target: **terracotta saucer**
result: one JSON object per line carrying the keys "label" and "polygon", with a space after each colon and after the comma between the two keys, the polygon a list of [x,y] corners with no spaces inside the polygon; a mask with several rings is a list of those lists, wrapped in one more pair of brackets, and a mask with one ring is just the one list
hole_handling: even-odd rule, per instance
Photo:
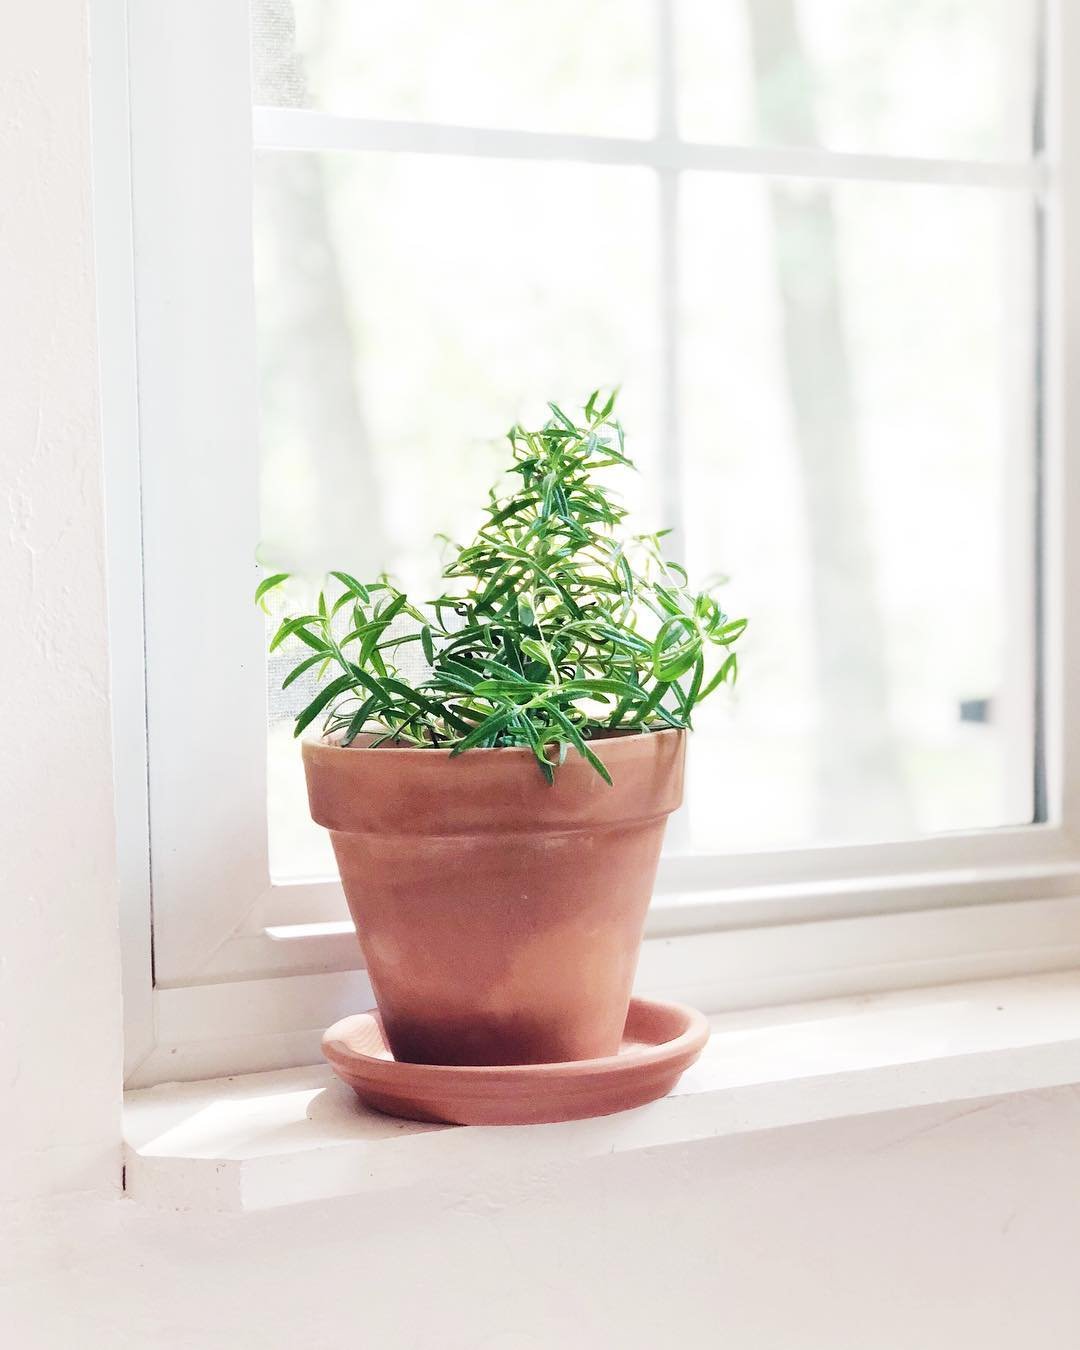
{"label": "terracotta saucer", "polygon": [[377,1012],[343,1018],[324,1033],[321,1049],[337,1076],[367,1105],[386,1114],[416,1120],[463,1124],[507,1125],[563,1121],[605,1115],[648,1103],[670,1092],[685,1069],[697,1060],[710,1032],[705,1015],[684,1005],[637,998],[631,1001],[620,1051],[606,1058],[557,1063],[486,1067],[423,1065],[395,1061],[388,1048]]}

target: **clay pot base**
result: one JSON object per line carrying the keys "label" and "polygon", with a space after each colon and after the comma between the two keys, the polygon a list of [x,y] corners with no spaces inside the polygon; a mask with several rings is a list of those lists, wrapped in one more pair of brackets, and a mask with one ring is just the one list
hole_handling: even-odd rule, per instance
{"label": "clay pot base", "polygon": [[560,1063],[484,1067],[422,1065],[395,1061],[388,1048],[377,1012],[349,1016],[330,1027],[322,1038],[322,1050],[336,1075],[368,1106],[388,1115],[429,1122],[483,1125],[530,1124],[565,1121],[609,1114],[645,1104],[666,1095],[700,1054],[709,1036],[709,1024],[700,1012],[679,1004],[636,998],[631,1001],[620,1051],[609,1057]]}

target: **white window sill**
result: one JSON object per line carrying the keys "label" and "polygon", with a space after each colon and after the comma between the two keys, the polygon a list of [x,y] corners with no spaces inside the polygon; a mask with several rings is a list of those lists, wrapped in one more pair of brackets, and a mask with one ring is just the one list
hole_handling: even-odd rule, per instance
{"label": "white window sill", "polygon": [[589,1121],[526,1127],[453,1127],[397,1121],[365,1110],[323,1065],[130,1091],[125,1105],[127,1195],[154,1207],[179,1210],[246,1211],[424,1184],[467,1191],[492,1175],[728,1135],[912,1107],[959,1102],[1080,1082],[1080,975],[1080,971],[937,987],[716,1015],[712,1041],[669,1098],[633,1111]]}

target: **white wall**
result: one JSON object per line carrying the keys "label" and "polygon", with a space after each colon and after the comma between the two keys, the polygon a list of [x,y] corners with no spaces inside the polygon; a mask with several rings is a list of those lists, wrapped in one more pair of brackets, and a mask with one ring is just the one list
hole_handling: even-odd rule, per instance
{"label": "white wall", "polygon": [[[1080,1343],[1080,1096],[1073,1090],[787,1130],[513,1177],[462,1193],[453,1187],[222,1219],[148,1212],[106,1194],[118,1175],[120,1020],[109,758],[100,449],[97,425],[89,187],[87,42],[82,0],[10,4],[0,24],[0,624],[3,742],[0,769],[0,1197],[0,1340],[20,1350],[216,1349],[350,1346],[350,1350],[696,1350],[1075,1350]],[[43,1191],[83,1189],[76,1198],[40,1198]]]}
{"label": "white wall", "polygon": [[505,1178],[479,1189],[447,1187],[221,1218],[153,1214],[125,1201],[36,1216],[11,1232],[13,1254],[0,1257],[0,1325],[12,1350],[295,1350],[860,1350],[1075,1350],[1080,1344],[1080,1092],[1068,1089],[986,1103],[910,1111],[721,1140]]}
{"label": "white wall", "polygon": [[0,1199],[68,1187],[107,1187],[116,1183],[120,1026],[106,640],[101,452],[99,445],[89,161],[89,70],[84,0],[37,0],[5,6],[0,28],[0,654]]}

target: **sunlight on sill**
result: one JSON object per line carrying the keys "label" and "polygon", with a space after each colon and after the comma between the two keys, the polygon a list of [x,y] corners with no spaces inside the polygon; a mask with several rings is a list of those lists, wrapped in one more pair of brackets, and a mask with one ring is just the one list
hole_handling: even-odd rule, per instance
{"label": "sunlight on sill", "polygon": [[211,1211],[246,1211],[416,1185],[469,1188],[491,1174],[574,1163],[621,1153],[927,1105],[946,1104],[1080,1083],[1080,971],[954,985],[717,1015],[707,1050],[669,1096],[646,1107],[592,1120],[526,1127],[455,1127],[396,1120],[365,1109],[323,1065],[144,1089],[128,1093],[125,1115],[127,1191],[131,1198],[157,1208]]}

